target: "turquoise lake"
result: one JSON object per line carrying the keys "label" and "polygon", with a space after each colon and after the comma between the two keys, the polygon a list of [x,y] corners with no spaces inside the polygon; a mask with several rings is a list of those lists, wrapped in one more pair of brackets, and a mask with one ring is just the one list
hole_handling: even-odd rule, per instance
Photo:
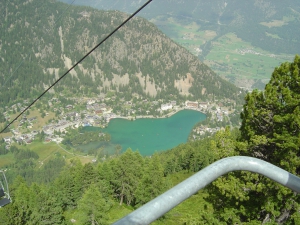
{"label": "turquoise lake", "polygon": [[107,151],[113,151],[116,145],[118,144],[122,146],[122,152],[129,148],[130,148],[134,151],[138,150],[143,156],[151,155],[156,151],[168,150],[182,143],[186,143],[190,132],[195,124],[206,119],[206,115],[194,110],[182,110],[168,118],[155,118],[151,119],[145,118],[132,121],[124,119],[117,118],[110,121],[107,128],[102,129],[97,127],[85,127],[84,129],[88,131],[103,132],[111,134],[111,143],[95,142],[89,143],[85,145],[82,145],[78,148],[83,149],[98,148],[103,147]]}

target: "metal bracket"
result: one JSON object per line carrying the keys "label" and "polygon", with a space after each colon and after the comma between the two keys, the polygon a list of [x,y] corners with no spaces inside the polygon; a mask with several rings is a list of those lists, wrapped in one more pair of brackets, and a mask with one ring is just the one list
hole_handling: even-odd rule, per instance
{"label": "metal bracket", "polygon": [[8,183],[4,172],[3,170],[0,170],[0,174],[1,172],[4,180],[5,185],[6,183],[6,189],[3,185],[0,178],[0,208],[12,202],[9,193]]}
{"label": "metal bracket", "polygon": [[300,178],[274,165],[262,160],[250,157],[239,156],[235,156],[222,159],[208,166],[159,196],[139,208],[113,224],[116,225],[136,225],[149,224],[154,221],[179,204],[206,186],[219,177],[229,172],[242,170],[257,173],[265,176],[299,193],[300,193]]}

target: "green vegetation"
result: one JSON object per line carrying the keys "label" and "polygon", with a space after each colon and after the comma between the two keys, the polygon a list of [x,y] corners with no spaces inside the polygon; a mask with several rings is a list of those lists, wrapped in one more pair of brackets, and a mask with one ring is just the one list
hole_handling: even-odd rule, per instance
{"label": "green vegetation", "polygon": [[[256,90],[246,96],[246,101],[241,117],[242,118],[241,135],[236,145],[237,154],[255,157],[269,162],[299,176],[300,161],[298,156],[300,148],[299,137],[300,139],[300,120],[299,115],[300,97],[299,92],[300,88],[299,84],[300,78],[299,73],[300,59],[297,55],[293,63],[286,62],[274,70],[270,81],[262,93]],[[294,195],[294,192],[260,175],[243,172],[236,172],[227,175],[213,183],[209,190],[210,194],[210,199],[214,206],[216,212],[215,215],[222,223],[233,224],[242,221],[254,222],[265,221],[271,224],[275,224],[283,222],[286,224],[297,224],[300,222],[299,217],[299,196]],[[226,196],[220,202],[220,196]]]}
{"label": "green vegetation", "polygon": [[4,145],[0,145],[0,168],[8,168],[13,165],[19,162],[15,156],[12,149],[19,149],[16,151],[30,151],[38,155],[38,159],[33,160],[33,168],[36,169],[43,167],[47,162],[54,159],[58,157],[62,157],[63,159],[68,161],[74,159],[79,159],[82,163],[86,163],[91,162],[94,157],[90,156],[83,155],[79,150],[78,152],[75,148],[69,150],[65,149],[68,148],[52,142],[46,144],[42,142],[38,141],[34,141],[29,145],[14,145],[8,150],[6,150]]}
{"label": "green vegetation", "polygon": [[[59,155],[38,170],[34,169],[34,163],[37,159],[37,154],[28,150],[13,149],[15,155],[19,160],[7,169],[13,203],[0,210],[0,217],[5,224],[33,224],[43,221],[48,224],[109,224],[158,195],[192,174],[200,170],[215,161],[228,156],[243,155],[260,158],[299,176],[300,160],[298,156],[300,145],[299,141],[300,135],[300,92],[300,77],[299,73],[300,57],[296,56],[293,63],[285,63],[275,69],[269,82],[264,91],[255,91],[247,95],[242,115],[242,124],[240,130],[227,128],[213,136],[205,139],[180,145],[173,149],[155,154],[151,157],[143,157],[138,153],[129,149],[123,154],[109,158],[102,162],[82,164],[79,160],[72,160],[66,165],[64,160]],[[263,222],[269,224],[299,224],[299,196],[292,191],[260,175],[247,172],[233,172],[223,176],[182,204],[176,207],[153,224],[259,224]]]}
{"label": "green vegetation", "polygon": [[82,128],[78,128],[80,129],[69,129],[62,143],[62,144],[67,145],[71,145],[69,146],[75,147],[79,145],[89,143],[87,142],[100,141],[106,141],[106,142],[110,141],[110,135],[108,134],[92,132],[83,132]]}
{"label": "green vegetation", "polygon": [[[257,88],[263,91],[265,84],[269,81],[269,75],[274,67],[287,60],[290,61],[300,48],[299,29],[294,28],[299,26],[300,14],[300,7],[297,0],[291,0],[287,2],[275,1],[256,1],[252,0],[245,2],[237,2],[234,0],[208,2],[204,0],[190,0],[187,2],[178,0],[174,0],[171,5],[168,1],[151,3],[146,10],[142,11],[140,15],[148,19],[161,29],[167,36],[187,49],[192,53],[200,57],[200,59],[213,66],[216,73],[226,79],[240,87],[246,87],[252,89]],[[263,54],[258,61],[247,55],[242,56],[230,51],[232,46],[217,46],[216,43],[221,44],[220,40],[231,34],[235,34],[238,38],[237,43],[241,42],[248,48]],[[77,0],[78,4],[83,5],[87,5],[101,9],[116,9],[121,11],[132,12],[136,9],[140,2],[136,0],[131,1],[132,4],[112,4],[106,1],[102,1],[96,4],[91,1]],[[229,54],[231,61],[227,67],[225,58]],[[238,59],[237,66],[231,66],[234,58]],[[253,84],[258,79],[264,83],[264,85],[259,85]],[[267,55],[276,55],[276,58],[272,58]],[[67,0],[60,0],[67,3]],[[251,64],[247,63],[248,60]]]}
{"label": "green vegetation", "polygon": [[268,80],[271,73],[274,67],[280,65],[284,61],[291,60],[293,55],[275,55],[263,50],[259,48],[253,48],[250,43],[245,42],[240,39],[235,35],[231,33],[228,33],[212,42],[212,49],[205,58],[204,62],[208,65],[217,73],[230,80],[233,80],[237,78],[236,75],[239,74],[239,79],[243,79],[256,80],[254,79]]}
{"label": "green vegetation", "polygon": [[203,45],[205,42],[210,40],[217,35],[216,32],[212,31],[205,31],[200,29],[201,26],[194,22],[192,22],[188,24],[182,24],[180,19],[176,19],[172,17],[170,17],[165,20],[158,18],[153,21],[159,28],[163,30],[166,35],[176,42],[183,46],[187,49],[192,53],[196,55],[200,54],[196,50],[199,46]]}
{"label": "green vegetation", "polygon": [[[240,90],[235,86],[219,77],[196,57],[167,37],[156,27],[145,19],[136,18],[115,34],[96,50],[47,94],[43,98],[51,99],[52,95],[71,97],[95,97],[99,95],[117,92],[119,97],[124,97],[126,101],[132,100],[134,94],[150,99],[165,99],[168,95],[179,100],[210,100],[213,95],[219,98],[229,97],[236,101],[241,101],[242,96],[237,96]],[[3,107],[21,103],[27,98],[26,106],[69,68],[107,35],[115,27],[122,23],[128,15],[124,13],[114,11],[106,12],[82,6],[69,6],[66,14],[64,10],[68,5],[54,1],[41,2],[36,0],[23,4],[18,0],[14,0],[5,4],[0,3],[0,8],[6,8],[5,21],[0,24],[0,29],[3,36],[1,43],[2,61],[0,65],[0,83],[6,85],[1,85],[0,102]],[[184,93],[180,84],[175,88],[175,81],[185,81],[189,73],[193,80],[187,84]],[[53,118],[53,114],[46,116],[46,108],[38,113],[45,119]],[[88,18],[83,16],[83,12],[89,13]],[[21,109],[16,108],[16,113]],[[0,123],[4,120],[2,116]]]}
{"label": "green vegetation", "polygon": [[[2,224],[109,224],[154,198],[190,175],[200,170],[215,161],[228,156],[239,155],[251,156],[263,159],[299,176],[300,166],[299,154],[300,148],[300,77],[299,73],[300,59],[297,55],[293,63],[285,63],[275,69],[264,91],[254,91],[246,96],[246,102],[241,115],[242,123],[240,130],[227,128],[211,137],[181,145],[168,151],[155,154],[150,157],[143,157],[138,153],[129,149],[121,155],[115,155],[92,164],[90,158],[78,156],[74,151],[70,152],[60,145],[50,143],[46,148],[39,142],[34,142],[29,146],[11,146],[8,152],[2,140],[0,144],[0,165],[5,167],[13,202],[0,210],[0,216]],[[153,97],[141,84],[141,79],[149,75],[149,83],[154,83],[157,99],[177,98],[206,99],[221,99],[228,96],[237,103],[241,102],[241,95],[236,87],[218,78],[210,69],[173,42],[167,39],[152,25],[137,17],[134,22],[130,24],[87,60],[82,63],[82,69],[78,68],[52,91],[61,96],[60,101],[73,103],[63,95],[89,96],[98,95],[101,91],[111,98],[115,92],[129,101],[134,94],[146,97]],[[74,62],[97,41],[110,31],[108,24],[115,26],[120,24],[127,15],[117,12],[108,13],[84,7],[73,7],[65,14],[61,3],[50,1],[45,3],[35,0],[24,3],[19,0],[0,3],[1,9],[5,8],[5,15],[0,24],[3,37],[1,41],[1,48],[0,81],[1,85],[0,100],[3,109],[19,101],[30,100],[51,83],[56,75],[52,70],[64,71],[69,61]],[[290,190],[259,175],[246,172],[233,172],[220,178],[158,220],[153,224],[273,224],[284,223],[289,225],[300,224],[300,197]],[[288,32],[282,32],[280,26],[269,26],[268,36],[279,42],[278,46],[266,39],[261,40],[267,32],[260,27],[255,38],[250,41],[258,46],[266,45],[265,50],[276,46],[278,53],[284,49],[282,39],[286,37],[290,40],[294,37]],[[190,96],[182,96],[179,89],[174,88],[174,81],[185,78],[186,73],[191,73],[195,83],[189,89]],[[38,114],[46,120],[54,118],[53,114],[47,117],[49,95],[45,97],[45,102],[36,102],[41,112],[33,111],[28,115]],[[247,41],[257,33],[252,33],[243,26],[236,27],[237,36]],[[79,144],[81,136],[70,132],[65,140],[67,146]],[[233,20],[229,11],[224,13],[220,21],[225,24],[230,24]],[[292,33],[298,35],[296,20],[290,20],[288,26]],[[297,49],[298,41],[291,42],[284,52]],[[203,29],[211,30],[218,21],[204,23]],[[26,65],[15,74],[16,62],[22,63],[26,58]],[[225,43],[222,34],[227,34],[229,30],[221,30],[216,40]],[[115,82],[124,77],[127,72],[129,80],[127,84]],[[210,41],[203,49],[206,54],[215,42]],[[85,10],[91,14],[88,20],[83,18],[80,13]],[[9,114],[14,115],[21,109],[17,106]],[[60,15],[65,15],[59,23],[53,23]],[[261,21],[262,17],[255,17],[253,11],[249,10],[252,17]],[[2,115],[0,119],[1,127],[6,122]],[[63,36],[57,36],[62,26]],[[251,67],[251,62],[243,62],[247,67]],[[91,74],[101,74],[96,80]],[[83,137],[95,138],[86,133]],[[60,44],[62,39],[64,43],[64,49]],[[63,56],[72,58],[62,60]],[[61,112],[57,108],[56,115]]]}
{"label": "green vegetation", "polygon": [[[271,74],[275,66],[279,66],[282,62],[293,59],[293,54],[275,54],[271,51],[264,50],[263,46],[254,46],[250,41],[246,41],[236,36],[236,34],[230,32],[220,35],[214,30],[204,30],[199,23],[192,22],[187,24],[183,23],[181,18],[177,19],[170,17],[163,21],[159,18],[153,22],[159,27],[171,38],[194,54],[198,56],[215,72],[223,78],[239,86],[243,86],[261,89],[264,89],[264,86],[257,86],[253,83],[257,80],[263,81],[265,85],[269,79],[269,74]],[[276,39],[280,38],[277,34],[266,33],[266,35]]]}

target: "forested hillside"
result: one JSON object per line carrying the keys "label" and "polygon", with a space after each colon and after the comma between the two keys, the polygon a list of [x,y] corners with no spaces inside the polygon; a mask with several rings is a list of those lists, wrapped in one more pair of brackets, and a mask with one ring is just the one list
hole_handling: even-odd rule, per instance
{"label": "forested hillside", "polygon": [[[299,176],[300,166],[299,154],[300,150],[300,77],[299,73],[300,57],[296,56],[293,63],[287,62],[275,69],[270,80],[264,91],[255,91],[247,95],[242,115],[242,125],[239,130],[232,130],[228,127],[212,137],[182,145],[168,151],[155,154],[151,157],[142,157],[139,153],[128,150],[124,153],[104,160],[98,163],[84,165],[73,159],[65,166],[59,162],[59,154],[56,162],[44,168],[42,173],[37,170],[13,170],[20,164],[35,165],[37,156],[27,151],[21,157],[19,151],[15,149],[16,157],[24,158],[7,170],[13,203],[0,210],[0,216],[2,224],[110,224],[174,185],[190,175],[217,160],[228,156],[241,155],[255,157],[269,162]],[[299,195],[288,189],[260,175],[247,172],[232,172],[218,179],[203,190],[172,210],[153,224],[278,224],[287,224],[294,225],[300,223],[300,216]]]}
{"label": "forested hillside", "polygon": [[[248,1],[230,0],[204,1],[206,0],[168,0],[166,1],[154,1],[140,14],[145,18],[157,20],[158,24],[170,17],[174,17],[183,23],[195,22],[201,26],[201,30],[212,30],[217,32],[217,38],[229,32],[233,32],[240,38],[251,43],[254,46],[276,53],[281,53],[298,54],[300,40],[298,39],[299,33],[299,29],[294,29],[299,23],[300,6],[299,1],[295,0],[282,1],[278,0],[269,0],[265,1],[253,0]],[[77,0],[73,2],[69,0],[60,0],[64,2],[81,5],[87,5],[101,9],[115,9],[127,12],[133,12],[143,1],[138,0],[111,2],[113,1],[103,0],[96,1],[90,0]],[[169,28],[161,26],[160,28],[167,32]]]}
{"label": "forested hillside", "polygon": [[[213,70],[216,74],[238,86],[252,90],[256,88],[263,90],[265,85],[269,80],[269,76],[272,72],[274,67],[278,66],[283,62],[292,60],[300,47],[299,32],[295,27],[299,27],[300,23],[300,2],[297,0],[289,0],[285,1],[275,0],[266,0],[262,1],[256,0],[241,1],[235,0],[217,0],[213,1],[197,0],[166,0],[164,1],[152,1],[150,5],[139,14],[152,22],[169,37],[177,43],[184,47],[197,56]],[[87,5],[100,9],[115,9],[131,13],[141,5],[145,1],[137,0],[118,1],[102,0],[97,1],[91,0],[59,0],[70,4]]]}
{"label": "forested hillside", "polygon": [[[215,97],[226,97],[232,99],[239,99],[239,89],[233,85],[219,78],[216,74],[189,52],[172,41],[163,34],[152,24],[141,18],[135,18],[127,24],[87,58],[50,92],[74,95],[94,95],[105,93],[109,90],[114,90],[130,96],[134,93],[159,99],[171,94],[183,98],[188,96],[192,99],[209,99]],[[16,0],[0,3],[3,13],[1,21],[1,41],[0,45],[1,53],[0,76],[1,84],[0,101],[2,105],[12,104],[16,100],[26,99],[35,97],[52,83],[107,35],[127,18],[127,14],[115,11],[106,12],[86,7],[76,7],[54,1],[23,1]]]}

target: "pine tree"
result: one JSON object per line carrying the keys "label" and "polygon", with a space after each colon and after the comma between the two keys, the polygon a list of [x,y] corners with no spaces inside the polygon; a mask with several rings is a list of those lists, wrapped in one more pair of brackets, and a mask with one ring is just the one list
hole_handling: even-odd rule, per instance
{"label": "pine tree", "polygon": [[163,192],[166,188],[166,184],[164,176],[164,170],[159,160],[158,154],[154,154],[151,158],[147,160],[147,163],[145,163],[142,179],[140,181],[136,191],[135,192],[136,198],[136,202],[138,206],[142,205],[146,203],[156,197]]}
{"label": "pine tree", "polygon": [[249,144],[249,150],[248,155],[263,159],[272,163],[294,174],[299,173],[300,162],[299,158],[300,132],[300,78],[299,73],[300,61],[300,57],[296,56],[293,63],[283,63],[280,67],[275,69],[273,73],[270,81],[266,86],[264,92],[255,91],[246,96],[246,103],[243,111],[241,115],[242,119],[242,124],[241,128],[242,138]]}
{"label": "pine tree", "polygon": [[32,209],[36,202],[35,203],[36,197],[35,193],[39,193],[39,188],[36,189],[35,192],[32,192],[32,189],[25,183],[24,179],[19,176],[18,176],[13,183],[10,188],[12,195],[13,202],[2,209],[0,210],[1,222],[6,222],[3,224],[12,225],[21,225],[26,224],[30,219],[31,214],[32,216]]}
{"label": "pine tree", "polygon": [[[296,56],[294,62],[290,63],[284,63],[279,67],[275,69],[269,82],[266,86],[264,91],[259,91],[255,90],[247,95],[245,99],[246,101],[241,115],[242,121],[240,142],[236,144],[239,154],[258,158],[267,161],[292,173],[299,176],[300,170],[300,80],[299,72],[300,62],[300,57]],[[275,224],[279,223],[294,224],[299,224],[299,211],[300,207],[299,202],[300,198],[291,190],[261,175],[248,172],[233,172],[219,179],[211,185],[210,192],[210,199],[214,206],[216,219],[226,224],[243,223],[255,224],[264,223]]]}
{"label": "pine tree", "polygon": [[55,190],[54,188],[45,188],[40,191],[40,193],[36,194],[36,201],[33,207],[32,208],[32,212],[30,220],[30,224],[37,224],[35,225],[44,224],[51,225],[62,224],[64,220],[63,215],[62,202],[60,202],[56,195]]}
{"label": "pine tree", "polygon": [[62,203],[62,206],[64,210],[68,209],[72,209],[76,207],[78,199],[82,196],[83,192],[82,188],[84,184],[81,179],[82,178],[80,174],[83,168],[82,163],[78,160],[71,160],[71,165],[63,171],[61,172],[59,177],[55,180],[54,184],[58,201]]}
{"label": "pine tree", "polygon": [[98,187],[94,184],[93,184],[89,186],[89,187],[85,192],[80,200],[79,199],[78,206],[78,213],[80,216],[79,220],[79,224],[90,224],[94,225],[99,224],[108,224],[107,222],[108,218],[107,213],[111,207],[111,203],[105,200],[100,192]]}
{"label": "pine tree", "polygon": [[121,206],[125,200],[128,206],[135,201],[134,193],[142,176],[142,167],[144,162],[142,157],[139,152],[134,152],[130,149],[129,149],[118,158],[113,171],[113,176],[112,183],[115,194],[119,197],[120,201]]}

